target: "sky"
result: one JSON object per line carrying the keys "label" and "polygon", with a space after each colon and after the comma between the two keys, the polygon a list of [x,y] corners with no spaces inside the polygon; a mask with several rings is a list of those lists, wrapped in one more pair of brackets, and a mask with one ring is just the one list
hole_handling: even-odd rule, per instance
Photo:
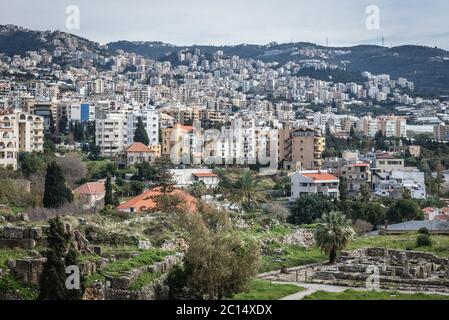
{"label": "sky", "polygon": [[[120,40],[161,41],[178,45],[206,44],[229,45],[244,43],[263,44],[274,42],[307,41],[325,45],[328,39],[329,46],[348,46],[360,44],[381,44],[382,35],[385,39],[385,45],[392,46],[407,44],[418,44],[449,49],[449,1],[445,0],[251,0],[168,0],[161,1],[149,0],[43,0],[36,1],[23,0],[0,0],[0,24],[13,24],[36,30],[60,30],[70,32],[104,44],[108,42]],[[76,5],[79,10],[79,29],[68,29],[66,9],[68,5]],[[367,28],[366,22],[372,12],[366,14],[367,6],[377,5],[379,11],[378,28]]]}

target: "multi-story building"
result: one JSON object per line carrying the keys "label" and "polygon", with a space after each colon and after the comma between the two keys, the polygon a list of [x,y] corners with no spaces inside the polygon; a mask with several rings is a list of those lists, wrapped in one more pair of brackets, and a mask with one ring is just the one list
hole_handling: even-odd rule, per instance
{"label": "multi-story building", "polygon": [[127,117],[125,113],[108,113],[104,119],[96,119],[96,143],[100,148],[101,155],[105,157],[109,157],[113,158],[119,155],[124,149],[128,143],[128,138],[127,134],[128,130]]}
{"label": "multi-story building", "polygon": [[149,140],[149,145],[155,145],[159,144],[159,113],[154,108],[150,107],[145,107],[140,110],[136,110],[132,112],[128,113],[128,122],[127,120],[128,128],[128,134],[127,132],[128,140],[128,145],[133,144],[134,132],[136,131],[137,127],[138,120],[141,119],[143,123],[147,133]]}
{"label": "multi-story building", "polygon": [[438,125],[434,126],[434,139],[438,141],[443,142],[449,141],[449,125],[447,125],[443,123],[443,124]]}
{"label": "multi-story building", "polygon": [[0,114],[0,167],[12,167],[15,171],[17,168],[17,160],[19,152],[39,152],[43,151],[44,137],[44,122],[42,117],[28,114],[23,112],[15,112],[17,113]]}
{"label": "multi-story building", "polygon": [[291,177],[291,201],[295,201],[305,195],[316,194],[322,194],[331,198],[335,199],[339,199],[339,178],[325,171],[313,170],[308,171],[299,171],[294,173]]}
{"label": "multi-story building", "polygon": [[279,130],[279,161],[284,161],[284,167],[288,170],[295,170],[299,167],[306,170],[315,169],[320,169],[323,163],[322,154],[325,148],[325,139],[319,130],[308,128],[303,128],[292,130],[289,127]]}
{"label": "multi-story building", "polygon": [[371,174],[370,165],[366,163],[356,163],[344,165],[341,169],[341,175],[346,181],[348,186],[348,190],[349,194],[354,196],[358,194],[360,190],[362,185],[367,185],[371,188]]}

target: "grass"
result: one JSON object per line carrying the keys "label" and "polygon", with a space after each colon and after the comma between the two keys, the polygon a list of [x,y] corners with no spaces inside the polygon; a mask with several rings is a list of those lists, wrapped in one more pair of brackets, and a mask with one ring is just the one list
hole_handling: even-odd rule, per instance
{"label": "grass", "polygon": [[101,272],[109,274],[113,276],[118,276],[124,272],[146,265],[150,265],[156,262],[162,261],[164,257],[170,254],[170,252],[159,250],[154,249],[152,250],[142,251],[139,256],[133,257],[127,259],[119,260],[108,265],[107,264],[106,268]]}
{"label": "grass", "polygon": [[129,289],[133,291],[137,291],[144,287],[145,286],[151,283],[156,279],[160,277],[162,275],[159,273],[155,273],[145,272],[140,274],[137,278],[131,285]]}
{"label": "grass", "polygon": [[[326,261],[327,257],[316,247],[311,248],[307,248],[301,247],[294,245],[290,245],[278,244],[274,243],[269,245],[267,250],[264,252],[262,262],[261,272],[265,272],[270,271],[277,270],[283,267],[293,267],[310,264]],[[283,252],[280,254],[277,253],[277,250]]]}
{"label": "grass", "polygon": [[284,297],[304,290],[303,288],[293,285],[274,284],[267,281],[262,280],[258,279],[254,279],[249,283],[247,292],[234,295],[231,299],[234,300],[277,300]]}
{"label": "grass", "polygon": [[38,292],[37,288],[33,286],[27,285],[16,279],[12,275],[7,275],[0,278],[0,292],[6,293],[10,293],[11,295],[18,296],[25,300],[34,300],[38,297]]}
{"label": "grass", "polygon": [[394,291],[360,291],[349,289],[343,292],[335,293],[322,291],[318,291],[306,297],[302,300],[449,300],[449,296],[440,295],[436,294],[430,294],[418,293],[414,294],[402,293]]}
{"label": "grass", "polygon": [[28,254],[29,256],[29,252],[28,250],[16,249],[0,249],[0,268],[3,269],[7,269],[7,260],[10,259],[16,260],[27,256]]}
{"label": "grass", "polygon": [[449,236],[441,235],[431,235],[432,243],[432,247],[418,247],[416,244],[417,233],[406,233],[408,234],[381,236],[361,237],[356,239],[349,244],[349,249],[351,250],[366,247],[387,247],[391,249],[410,250],[426,252],[432,253],[438,256],[445,257],[449,256]]}

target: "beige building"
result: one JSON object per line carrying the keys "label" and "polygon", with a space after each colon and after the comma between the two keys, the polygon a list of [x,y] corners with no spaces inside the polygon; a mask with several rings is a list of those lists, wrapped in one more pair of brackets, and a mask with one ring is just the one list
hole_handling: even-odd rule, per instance
{"label": "beige building", "polygon": [[323,137],[320,131],[309,128],[303,128],[292,130],[288,127],[283,129],[279,130],[279,162],[284,161],[284,168],[288,170],[297,170],[299,167],[308,170],[321,168],[323,162],[322,157],[325,147],[325,137]]}
{"label": "beige building", "polygon": [[12,167],[15,171],[17,168],[17,160],[19,152],[43,152],[44,136],[44,122],[42,117],[28,114],[23,112],[14,112],[16,113],[0,114],[0,167]]}

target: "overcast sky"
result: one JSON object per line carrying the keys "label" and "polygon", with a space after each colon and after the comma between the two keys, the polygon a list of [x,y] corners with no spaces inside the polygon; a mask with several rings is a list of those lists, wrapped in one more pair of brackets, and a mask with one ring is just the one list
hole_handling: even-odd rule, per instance
{"label": "overcast sky", "polygon": [[[228,44],[251,43],[263,44],[273,42],[308,41],[325,45],[327,37],[331,46],[342,46],[358,44],[380,44],[383,33],[386,45],[421,44],[449,49],[449,0],[314,0],[166,0],[162,1],[148,0],[40,0],[36,1],[24,0],[0,0],[0,24],[14,24],[37,30],[58,30],[68,31],[101,43],[119,40],[161,41],[180,45],[203,44]],[[72,4],[77,5],[80,10],[80,30],[70,30],[66,28],[66,6]],[[370,5],[377,5],[380,10],[380,30],[368,30],[364,24],[367,18],[366,9]]]}

